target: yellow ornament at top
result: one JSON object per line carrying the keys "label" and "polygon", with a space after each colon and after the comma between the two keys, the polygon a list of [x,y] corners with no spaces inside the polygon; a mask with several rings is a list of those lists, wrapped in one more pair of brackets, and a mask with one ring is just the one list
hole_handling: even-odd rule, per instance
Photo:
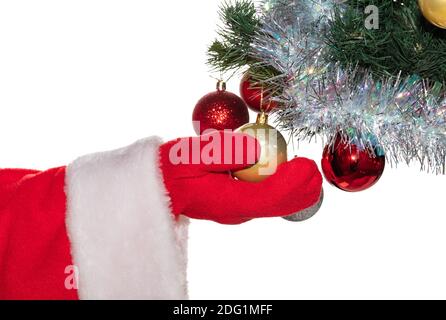
{"label": "yellow ornament at top", "polygon": [[430,22],[436,26],[441,28],[446,29],[446,0],[418,0],[421,11],[426,19]]}

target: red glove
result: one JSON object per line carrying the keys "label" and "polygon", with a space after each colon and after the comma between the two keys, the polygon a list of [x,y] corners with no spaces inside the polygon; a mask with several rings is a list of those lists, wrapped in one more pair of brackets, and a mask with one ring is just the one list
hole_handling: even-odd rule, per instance
{"label": "red glove", "polygon": [[[228,171],[247,168],[257,161],[260,149],[256,139],[244,134],[217,132],[210,135],[198,137],[178,139],[167,143],[160,147],[161,165],[165,184],[172,202],[172,210],[175,215],[184,215],[192,218],[210,220],[224,224],[239,224],[255,218],[268,217],[289,216],[314,205],[319,201],[322,189],[322,177],[314,161],[303,158],[296,158],[279,166],[276,173],[259,183],[252,183],[235,180]],[[208,154],[211,147],[210,143],[221,140],[222,144],[211,153],[212,159],[218,159],[210,164],[205,164],[203,160],[197,162],[198,152],[202,155]],[[180,146],[192,148],[196,146],[195,151],[185,155],[178,151]],[[179,156],[183,159],[183,163],[176,163],[178,159],[171,160]],[[233,142],[242,138],[243,144],[237,144]],[[229,164],[223,164],[225,159],[230,159]]]}

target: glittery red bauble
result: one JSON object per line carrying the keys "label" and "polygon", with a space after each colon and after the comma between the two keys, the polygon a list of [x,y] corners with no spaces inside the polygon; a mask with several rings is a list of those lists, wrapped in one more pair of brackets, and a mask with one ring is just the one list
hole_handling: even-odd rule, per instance
{"label": "glittery red bauble", "polygon": [[194,128],[197,134],[201,134],[208,129],[222,130],[229,129],[234,130],[249,122],[249,113],[247,107],[241,98],[236,95],[225,90],[225,85],[219,83],[217,91],[206,95],[198,101],[193,113],[193,120]]}
{"label": "glittery red bauble", "polygon": [[343,139],[338,135],[333,145],[327,145],[324,151],[322,161],[322,170],[328,182],[342,190],[349,192],[357,192],[365,190],[373,186],[380,178],[384,172],[385,164],[385,158],[384,153],[380,147],[371,147],[364,148],[353,143],[349,143]]}
{"label": "glittery red bauble", "polygon": [[250,109],[256,112],[264,112],[268,113],[278,106],[278,103],[274,101],[271,101],[271,98],[267,89],[265,89],[262,85],[258,84],[252,82],[248,73],[246,73],[241,81],[240,88],[240,92],[241,96]]}

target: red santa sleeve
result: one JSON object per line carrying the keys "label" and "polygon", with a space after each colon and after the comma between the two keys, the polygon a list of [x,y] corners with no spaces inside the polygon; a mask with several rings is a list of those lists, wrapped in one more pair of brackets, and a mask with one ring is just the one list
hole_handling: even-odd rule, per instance
{"label": "red santa sleeve", "polygon": [[81,157],[66,167],[53,169],[43,172],[24,170],[0,170],[0,299],[187,299],[186,266],[187,219],[175,220],[170,210],[170,200],[166,192],[159,167],[158,149],[161,142],[156,138],[149,138],[122,149]]}

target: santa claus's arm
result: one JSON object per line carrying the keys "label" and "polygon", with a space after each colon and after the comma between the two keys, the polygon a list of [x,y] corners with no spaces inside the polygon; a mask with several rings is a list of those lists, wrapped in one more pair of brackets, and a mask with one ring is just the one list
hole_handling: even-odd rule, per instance
{"label": "santa claus's arm", "polygon": [[[242,223],[254,218],[289,215],[313,205],[320,198],[322,179],[315,163],[306,159],[295,159],[279,167],[276,174],[258,185],[233,180],[228,169],[240,169],[252,164],[246,155],[253,152],[258,157],[259,146],[248,136],[244,136],[245,142],[240,148],[243,155],[240,165],[235,160],[238,152],[230,142],[230,161],[178,163],[169,157],[180,141],[192,146],[197,143],[198,156],[209,147],[209,142],[200,138],[182,139],[163,144],[158,138],[148,138],[122,149],[83,156],[67,166],[42,172],[29,170],[0,170],[0,298],[13,299],[179,299],[187,297],[186,282],[186,250],[188,217],[211,220],[227,224]],[[213,149],[212,155],[223,157],[227,152],[225,142],[222,149]],[[237,135],[231,135],[227,141],[234,141]]]}
{"label": "santa claus's arm", "polygon": [[159,166],[159,148],[161,141],[156,138],[148,138],[122,149],[85,156],[64,167],[41,172],[29,170],[0,170],[0,299],[177,299],[186,297],[186,254],[187,220],[183,218],[175,220],[170,210],[170,201],[163,183]]}

